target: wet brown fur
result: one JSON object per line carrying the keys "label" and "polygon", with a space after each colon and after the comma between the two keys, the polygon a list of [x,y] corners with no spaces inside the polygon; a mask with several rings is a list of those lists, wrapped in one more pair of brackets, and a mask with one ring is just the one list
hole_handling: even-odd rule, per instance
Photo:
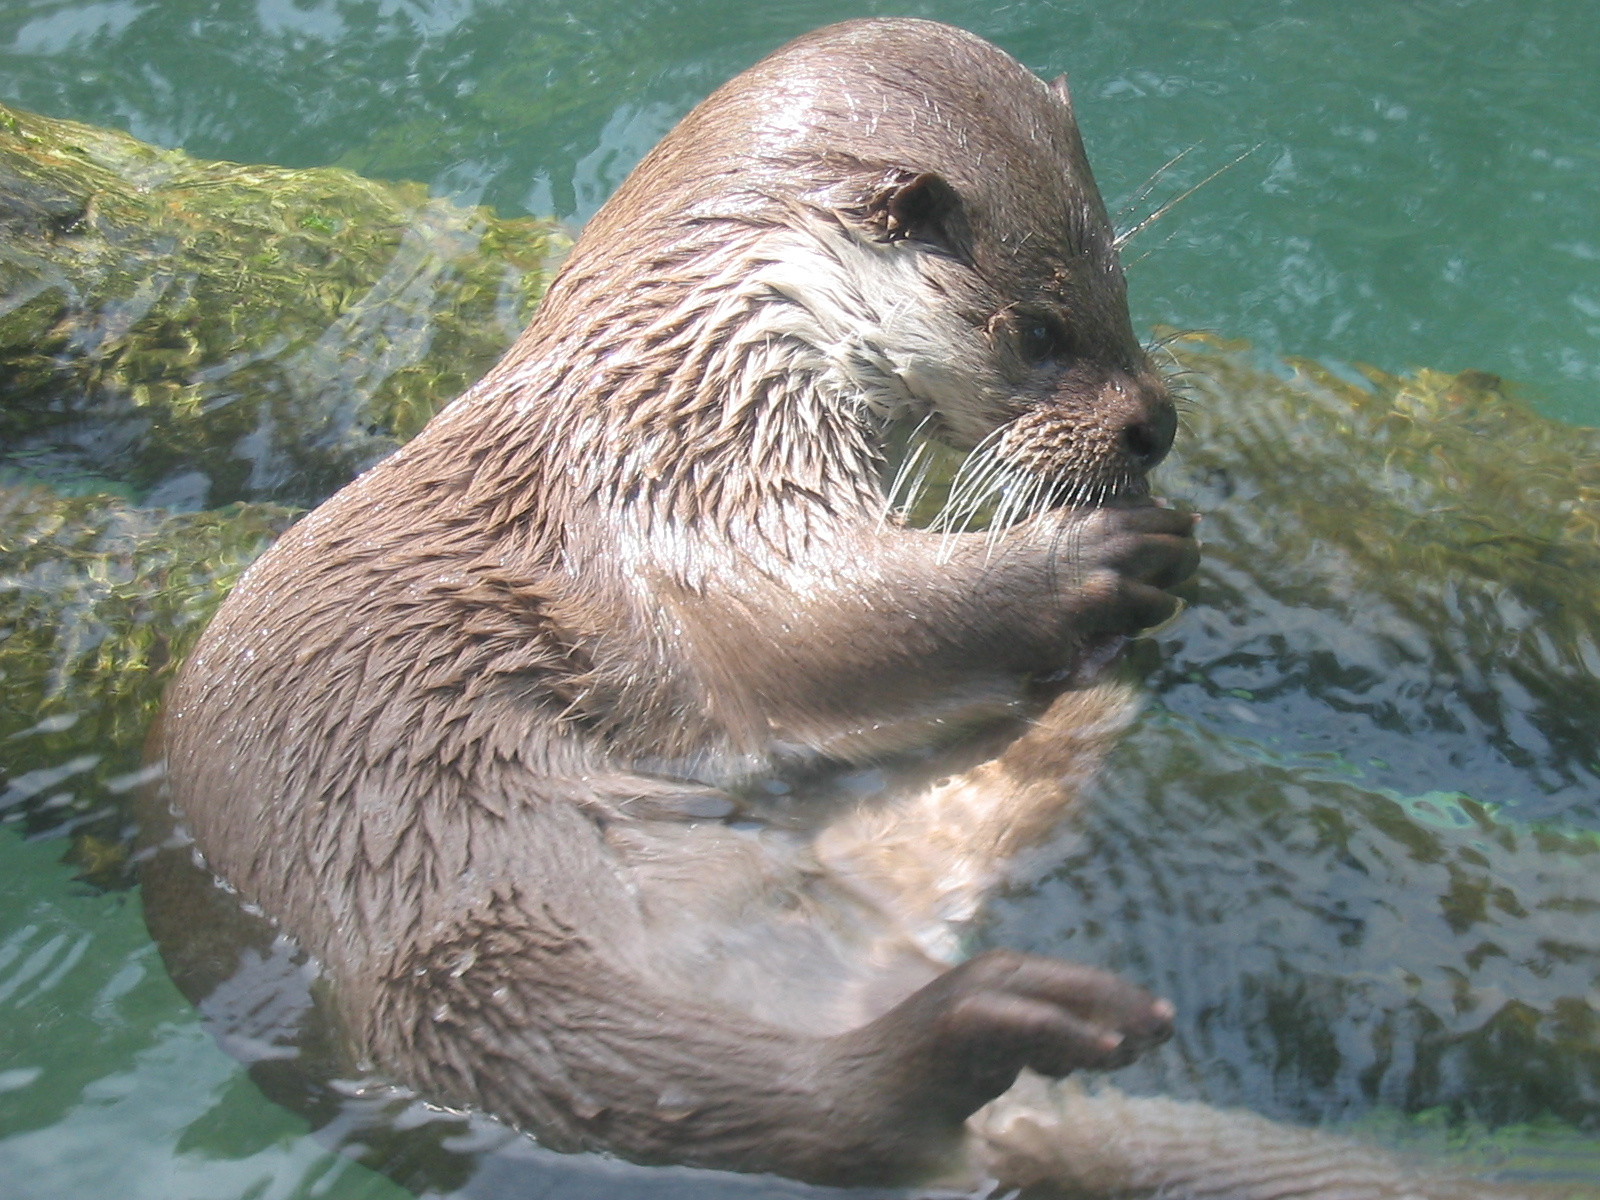
{"label": "wet brown fur", "polygon": [[[1118,639],[1171,613],[1166,587],[1195,567],[1189,521],[1143,502],[1144,473],[1171,440],[1171,402],[1131,331],[1114,244],[1065,96],[978,38],[924,21],[862,21],[803,37],[713,94],[643,162],[586,231],[527,332],[498,367],[406,447],[307,517],[250,571],[218,615],[169,696],[164,734],[172,796],[210,866],[322,961],[356,1050],[427,1096],[489,1110],[561,1146],[838,1182],[911,1181],[958,1167],[965,1119],[1029,1066],[1052,1075],[1121,1061],[1166,1034],[1170,1012],[1129,984],[1051,960],[993,953],[951,969],[961,931],[1008,861],[1054,829],[1127,711],[1127,693],[1093,676]],[[1054,505],[993,534],[912,530],[893,513],[881,484],[885,430],[911,426],[988,451],[1020,478],[1045,480]],[[862,802],[841,781],[865,766],[891,782]]]}

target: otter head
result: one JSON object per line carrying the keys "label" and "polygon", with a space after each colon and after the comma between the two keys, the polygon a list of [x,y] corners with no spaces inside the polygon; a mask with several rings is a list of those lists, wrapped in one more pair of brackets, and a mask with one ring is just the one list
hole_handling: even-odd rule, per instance
{"label": "otter head", "polygon": [[[803,199],[829,208],[854,243],[857,284],[872,295],[878,323],[863,335],[889,361],[903,390],[902,411],[960,449],[984,445],[988,464],[1069,485],[1057,499],[1091,502],[1143,491],[1145,474],[1169,449],[1177,421],[1168,390],[1132,330],[1116,242],[1079,136],[1065,76],[1047,85],[989,43],[958,30],[909,22],[867,22],[821,31],[777,60],[784,100],[764,121],[767,138],[788,143],[783,154],[841,168],[843,179]],[[872,80],[872,104],[861,104],[857,79],[846,79],[837,64],[841,43],[854,49],[854,74]]]}
{"label": "otter head", "polygon": [[[601,428],[563,441],[595,446],[638,479],[657,481],[698,468],[697,494],[747,464],[765,481],[794,472],[792,442],[805,439],[812,465],[787,484],[791,492],[848,491],[869,474],[887,427],[898,422],[974,454],[965,474],[1012,515],[1051,504],[1098,504],[1144,493],[1146,472],[1167,452],[1177,422],[1168,392],[1132,330],[1114,236],[1087,161],[1064,80],[1047,85],[992,45],[954,28],[916,20],[866,20],[825,28],[788,45],[707,98],[645,159],[591,224],[530,335],[574,329],[565,357],[599,345],[584,385],[614,398]],[[717,463],[703,461],[708,444],[737,447]],[[671,356],[671,377],[645,365]],[[611,494],[636,486],[611,473]]]}

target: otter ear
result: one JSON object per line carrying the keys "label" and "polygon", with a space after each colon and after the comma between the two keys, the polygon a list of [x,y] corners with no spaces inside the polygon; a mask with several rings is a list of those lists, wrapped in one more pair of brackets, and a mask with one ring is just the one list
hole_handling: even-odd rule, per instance
{"label": "otter ear", "polygon": [[966,224],[959,195],[945,180],[935,173],[898,169],[888,172],[868,199],[863,214],[865,224],[884,241],[912,239],[933,244],[962,257],[966,242]]}
{"label": "otter ear", "polygon": [[1065,108],[1069,117],[1075,120],[1067,75],[1063,73],[1054,78],[1048,85],[1051,92]]}

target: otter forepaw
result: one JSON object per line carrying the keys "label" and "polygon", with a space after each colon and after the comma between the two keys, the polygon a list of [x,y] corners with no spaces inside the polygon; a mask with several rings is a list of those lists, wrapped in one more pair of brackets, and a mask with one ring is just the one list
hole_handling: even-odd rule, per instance
{"label": "otter forepaw", "polygon": [[1081,592],[1076,598],[1079,617],[1093,633],[1129,635],[1164,624],[1179,612],[1183,602],[1167,590],[1191,576],[1199,565],[1200,548],[1194,532],[1199,518],[1193,514],[1150,505],[1101,509],[1085,515],[1077,533],[1068,525],[1069,536],[1079,543],[1074,550],[1080,566]]}

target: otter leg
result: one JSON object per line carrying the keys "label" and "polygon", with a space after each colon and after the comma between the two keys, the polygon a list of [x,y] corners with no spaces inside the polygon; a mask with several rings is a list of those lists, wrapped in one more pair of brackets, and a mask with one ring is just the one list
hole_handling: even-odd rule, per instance
{"label": "otter leg", "polygon": [[[633,628],[666,631],[649,672],[633,657],[609,661],[603,641],[592,648],[597,691],[617,713],[704,712],[709,717],[683,747],[726,746],[728,758],[759,758],[779,743],[835,759],[866,763],[946,740],[950,731],[1004,718],[1030,704],[1032,679],[1081,671],[1119,638],[1169,619],[1180,602],[1166,590],[1192,573],[1199,559],[1192,516],[1152,506],[1049,513],[997,534],[944,535],[889,526],[876,536],[819,545],[800,579],[768,578],[742,560],[719,568],[712,552],[658,565],[663,580],[713,574],[693,587],[662,584],[637,597],[627,619]],[[634,757],[659,756],[663,748],[654,741],[617,750]],[[663,714],[639,725],[657,738],[668,718]]]}
{"label": "otter leg", "polygon": [[374,1018],[406,1033],[412,1083],[443,1099],[488,1107],[534,1130],[552,1148],[609,1150],[640,1162],[674,1162],[787,1176],[822,1183],[912,1183],[961,1170],[965,1119],[1030,1065],[1051,1073],[1119,1065],[1169,1032],[1170,1009],[1111,975],[1049,960],[996,952],[953,969],[862,1029],[829,1038],[806,1037],[673,994],[666,994],[508,900],[462,933],[477,947],[472,965],[440,969],[457,958],[457,941],[406,960],[411,972],[437,977],[425,988],[400,977],[385,988]]}
{"label": "otter leg", "polygon": [[699,995],[661,970],[640,882],[602,827],[570,807],[525,805],[496,817],[496,838],[474,839],[473,867],[449,909],[415,927],[362,991],[345,994],[345,1017],[372,1056],[406,1083],[442,1100],[487,1109],[535,1131],[551,1147],[605,1149],[642,1162],[682,1162],[832,1183],[912,1183],[959,1167],[966,1117],[1009,1086],[1024,1066],[1053,1074],[1120,1063],[1168,1034],[1171,1008],[1102,971],[999,951],[945,972],[868,1023],[829,1035],[808,1032]]}

